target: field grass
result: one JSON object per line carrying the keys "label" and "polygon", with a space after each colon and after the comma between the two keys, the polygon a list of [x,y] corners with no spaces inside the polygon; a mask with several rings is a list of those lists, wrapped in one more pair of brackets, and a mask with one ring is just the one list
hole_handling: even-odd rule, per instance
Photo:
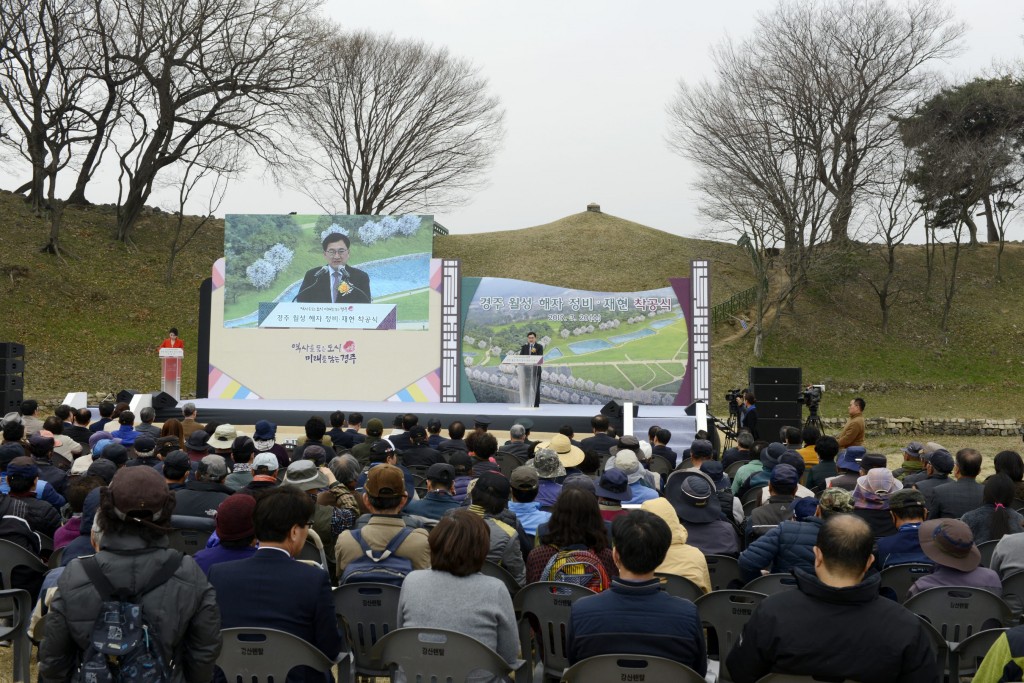
{"label": "field grass", "polygon": [[[821,414],[842,417],[852,396],[865,396],[868,416],[1021,418],[1024,413],[1024,315],[1018,302],[1024,289],[1024,245],[1009,242],[1004,249],[1002,282],[994,279],[995,246],[987,245],[963,250],[948,335],[941,333],[942,279],[937,270],[928,289],[923,246],[901,247],[899,254],[903,293],[893,309],[889,334],[881,333],[879,307],[865,279],[881,273],[881,263],[871,246],[859,244],[780,316],[766,343],[763,359],[752,358],[753,335],[738,335],[736,320],[712,328],[712,410],[723,414],[725,390],[744,385],[750,365],[803,367],[805,381],[827,384]],[[0,321],[0,341],[20,341],[27,346],[26,395],[52,401],[74,387],[94,391],[153,387],[159,372],[155,350],[170,325],[178,327],[189,351],[193,351],[198,328],[198,287],[223,252],[223,221],[211,221],[178,258],[170,287],[162,283],[174,217],[159,212],[145,211],[133,235],[135,249],[111,240],[116,216],[111,206],[66,209],[61,242],[74,253],[64,262],[38,250],[46,241],[48,222],[32,213],[19,196],[0,192],[0,297],[8,311]],[[465,276],[524,277],[554,285],[605,291],[636,291],[666,286],[668,277],[689,275],[689,260],[705,256],[712,262],[712,302],[718,302],[754,283],[745,255],[735,245],[682,238],[606,214],[582,212],[546,225],[514,231],[434,238],[434,256],[460,259]],[[633,356],[635,345],[656,344],[665,358],[685,359],[685,338],[677,333],[673,343],[663,333],[614,349],[556,361],[567,365]],[[194,392],[195,355],[186,354],[182,393]],[[622,370],[636,382],[649,362]],[[507,254],[529,250],[529,268]],[[418,299],[417,315],[422,317],[426,300]],[[313,218],[298,216],[311,230]]]}
{"label": "field grass", "polygon": [[[594,335],[582,335],[565,341],[553,342],[554,347],[560,349],[564,355],[560,358],[545,362],[551,365],[574,365],[582,363],[608,362],[638,360],[643,361],[669,360],[676,358],[681,349],[684,356],[687,348],[687,338],[685,322],[681,322],[661,328],[652,335],[622,344],[613,348],[577,355],[568,348],[568,344],[593,338],[602,338]],[[612,334],[606,336],[614,336],[643,328],[646,324],[631,326],[623,325]]]}

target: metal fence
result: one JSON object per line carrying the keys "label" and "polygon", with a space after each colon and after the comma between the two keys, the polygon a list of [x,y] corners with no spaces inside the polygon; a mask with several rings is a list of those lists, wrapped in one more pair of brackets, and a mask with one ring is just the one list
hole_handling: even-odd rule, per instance
{"label": "metal fence", "polygon": [[745,309],[755,302],[756,298],[756,287],[752,287],[748,289],[735,294],[725,301],[712,307],[711,312],[711,324],[715,325],[726,320],[735,313]]}

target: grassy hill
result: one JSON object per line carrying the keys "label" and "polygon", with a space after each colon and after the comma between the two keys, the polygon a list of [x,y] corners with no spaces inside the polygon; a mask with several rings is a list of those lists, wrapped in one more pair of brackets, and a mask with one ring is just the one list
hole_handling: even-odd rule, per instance
{"label": "grassy hill", "polygon": [[[1024,410],[1024,319],[1018,301],[1024,289],[1024,245],[1006,245],[1002,283],[994,281],[994,247],[986,245],[963,252],[948,342],[940,332],[942,278],[937,273],[926,295],[924,247],[902,247],[900,275],[907,282],[900,302],[893,310],[890,335],[881,334],[878,304],[862,277],[880,274],[882,265],[869,246],[857,245],[820,275],[823,284],[809,289],[792,310],[783,311],[760,365],[803,366],[805,380],[828,385],[821,412],[827,417],[840,417],[855,391],[868,398],[868,415],[1019,418]],[[171,287],[162,282],[174,217],[158,212],[146,212],[134,236],[137,248],[131,249],[110,239],[114,220],[112,207],[68,208],[61,240],[75,254],[64,262],[39,251],[49,230],[43,219],[33,216],[19,196],[0,192],[0,297],[5,311],[0,320],[0,341],[18,340],[27,346],[26,394],[43,398],[61,397],[68,389],[153,389],[159,371],[154,351],[169,326],[178,327],[189,349],[194,349],[198,325],[198,287],[223,252],[223,222],[214,220],[179,257]],[[633,291],[664,286],[667,277],[687,275],[691,258],[708,258],[712,263],[712,302],[720,301],[752,284],[745,255],[732,244],[682,238],[603,213],[584,212],[544,225],[521,230],[434,238],[434,254],[462,260],[464,275],[512,277],[595,290]],[[713,331],[713,408],[724,413],[721,396],[728,388],[744,385],[752,347],[750,335],[734,338],[740,330],[737,323],[717,326]],[[195,357],[190,353],[185,365],[183,392],[194,391]]]}

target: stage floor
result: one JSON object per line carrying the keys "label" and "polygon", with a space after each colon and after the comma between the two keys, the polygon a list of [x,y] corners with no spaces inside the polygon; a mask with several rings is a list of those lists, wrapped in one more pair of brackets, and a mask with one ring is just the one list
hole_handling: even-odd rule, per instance
{"label": "stage floor", "polygon": [[[411,412],[419,416],[419,423],[425,426],[428,418],[438,418],[444,427],[456,420],[463,421],[471,430],[475,416],[482,415],[491,418],[490,430],[506,431],[518,420],[526,416],[533,421],[532,432],[558,432],[563,425],[571,426],[579,438],[592,432],[589,420],[600,412],[602,405],[543,404],[537,408],[524,408],[516,405],[491,403],[437,403],[289,400],[260,399],[256,400],[196,399],[197,416],[201,423],[215,422],[239,425],[253,425],[260,420],[268,420],[280,426],[302,427],[312,414],[326,418],[333,412],[339,410],[348,415],[353,412],[361,412],[364,417],[363,426],[370,419],[375,417],[382,420],[388,430],[396,416]],[[665,421],[693,420],[685,417],[682,406],[638,406],[638,417],[660,418]],[[177,408],[157,410],[157,421],[161,422],[172,417],[181,418],[180,401]]]}

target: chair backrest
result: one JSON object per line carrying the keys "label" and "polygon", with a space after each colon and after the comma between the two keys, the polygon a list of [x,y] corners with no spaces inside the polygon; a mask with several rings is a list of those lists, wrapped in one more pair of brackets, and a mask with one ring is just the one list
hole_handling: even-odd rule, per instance
{"label": "chair backrest", "polygon": [[1003,588],[1002,597],[1013,612],[1015,621],[1019,621],[1021,616],[1024,611],[1024,569],[1013,573],[1002,579],[1002,586]]}
{"label": "chair backrest", "polygon": [[1012,616],[1011,610],[1001,598],[983,589],[964,587],[936,587],[921,592],[909,598],[904,604],[907,609],[925,618],[936,628],[946,641],[953,643],[965,640],[974,633],[998,621],[997,627],[1007,624]]}
{"label": "chair backrest", "polygon": [[760,505],[764,489],[767,487],[764,485],[752,488],[745,492],[741,498],[741,502],[744,506],[751,501],[755,502],[755,506]]}
{"label": "chair backrest", "polygon": [[63,546],[53,551],[47,561],[47,566],[51,569],[60,568],[66,546]]}
{"label": "chair backrest", "polygon": [[606,654],[588,658],[578,662],[563,673],[561,679],[562,683],[588,683],[611,680],[641,683],[656,683],[660,681],[672,681],[676,683],[703,683],[705,678],[689,667],[676,661],[660,657],[624,654]]}
{"label": "chair backrest", "polygon": [[921,616],[917,615],[920,622],[929,636],[935,656],[937,666],[940,671],[945,671],[948,664],[949,644],[942,635],[928,620]]}
{"label": "chair backrest", "polygon": [[23,566],[43,575],[49,568],[34,554],[25,548],[10,541],[0,539],[0,575],[3,581],[3,588],[11,589],[11,573],[16,567]]}
{"label": "chair backrest", "polygon": [[683,470],[692,468],[693,466],[692,458],[688,457],[683,459],[681,463],[675,468],[678,470]]}
{"label": "chair backrest", "polygon": [[828,678],[828,677],[823,678],[808,676],[778,673],[771,673],[757,680],[757,683],[817,683],[821,682],[836,683],[856,683],[849,679]]}
{"label": "chair backrest", "polygon": [[767,596],[763,594],[744,590],[718,590],[701,597],[695,603],[704,625],[713,629],[717,640],[720,663],[720,679],[731,680],[726,665],[726,659],[740,635],[744,626],[750,618],[758,604]]}
{"label": "chair backrest", "polygon": [[964,676],[971,676],[976,672],[981,662],[995,642],[1008,629],[1000,628],[998,629],[988,629],[977,632],[960,642],[951,650],[949,658],[950,664],[951,680],[958,681]]}
{"label": "chair backrest", "polygon": [[658,572],[655,576],[661,580],[662,589],[671,595],[689,600],[694,601],[704,594],[703,590],[691,580],[681,576],[673,574]]}
{"label": "chair backrest", "polygon": [[995,547],[998,543],[998,539],[984,542],[977,546],[981,555],[980,565],[987,568],[989,567]]}
{"label": "chair backrest", "polygon": [[313,541],[308,538],[301,549],[297,559],[302,560],[307,560],[315,562],[319,565],[323,566],[323,563],[326,562],[326,557],[316,545]]}
{"label": "chair backrest", "polygon": [[740,468],[749,463],[749,460],[741,460],[733,463],[725,470],[725,474],[732,480],[732,479],[739,470]]}
{"label": "chair backrest", "polygon": [[797,588],[797,582],[794,575],[787,573],[774,573],[754,578],[744,586],[744,590],[762,593],[769,595]]}
{"label": "chair backrest", "polygon": [[392,670],[392,674],[399,668],[403,670],[407,680],[417,680],[418,675],[427,680],[464,682],[472,671],[483,670],[500,677],[523,666],[521,661],[511,665],[488,647],[472,637],[452,631],[427,628],[402,628],[389,632],[374,646],[372,654]]}
{"label": "chair backrest", "polygon": [[216,664],[224,673],[228,683],[262,683],[266,681],[285,681],[289,671],[296,666],[308,666],[320,672],[328,672],[335,664],[314,646],[302,639],[289,633],[273,629],[257,628],[230,628],[221,630],[222,648]]}
{"label": "chair backrest", "polygon": [[663,457],[659,456],[653,456],[650,461],[650,470],[662,476],[663,481],[673,470],[672,463]]}
{"label": "chair backrest", "polygon": [[32,655],[32,644],[29,638],[28,631],[33,602],[31,596],[26,590],[18,589],[0,590],[0,639],[11,641],[13,653],[13,683],[28,683],[32,680],[30,670]]}
{"label": "chair backrest", "polygon": [[480,570],[482,574],[501,580],[509,591],[510,595],[514,598],[521,588],[515,578],[503,567],[489,560],[485,560]]}
{"label": "chair backrest", "polygon": [[899,602],[905,602],[909,590],[913,583],[923,576],[932,573],[934,565],[926,563],[908,563],[887,567],[880,573],[881,588],[889,588],[893,590]]}
{"label": "chair backrest", "polygon": [[195,529],[174,529],[168,536],[170,547],[190,556],[205,548],[210,536],[212,535],[210,531]]}
{"label": "chair backrest", "polygon": [[713,591],[727,589],[734,580],[738,585],[742,585],[742,575],[736,558],[730,556],[710,554],[705,556],[710,576]]}
{"label": "chair backrest", "polygon": [[45,551],[52,551],[54,547],[54,541],[52,537],[41,533],[36,532],[40,540],[40,549],[44,557],[47,557]]}
{"label": "chair backrest", "polygon": [[590,589],[572,584],[557,582],[535,582],[525,586],[513,597],[513,605],[516,612],[521,617],[520,626],[520,639],[524,652],[528,647],[531,627],[541,645],[542,658],[546,675],[557,677],[569,664],[566,652],[565,635],[570,617],[572,605],[577,599],[596,594]]}
{"label": "chair backrest", "polygon": [[372,648],[384,635],[397,628],[398,607],[401,588],[389,584],[358,583],[339,586],[333,592],[336,615],[352,652],[356,674],[386,676],[386,666],[370,657]]}
{"label": "chair backrest", "polygon": [[525,460],[515,454],[499,450],[494,456],[500,467],[502,474],[509,478],[514,469],[525,464]]}

